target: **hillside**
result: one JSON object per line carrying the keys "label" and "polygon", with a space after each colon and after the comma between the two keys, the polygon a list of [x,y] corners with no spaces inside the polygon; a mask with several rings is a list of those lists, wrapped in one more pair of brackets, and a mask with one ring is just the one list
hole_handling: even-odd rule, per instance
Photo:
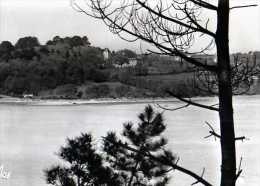
{"label": "hillside", "polygon": [[[112,51],[91,45],[88,38],[76,36],[63,38],[56,36],[43,45],[41,45],[36,37],[28,37],[20,38],[14,45],[8,41],[3,41],[0,45],[0,94],[21,97],[26,94],[32,94],[36,97],[45,98],[65,98],[70,99],[74,98],[87,99],[105,97],[117,98],[124,97],[167,97],[166,90],[171,90],[177,94],[189,97],[198,96],[211,95],[211,93],[198,90],[197,86],[202,84],[203,80],[194,76],[194,72],[201,69],[195,69],[177,57],[152,54],[148,55],[145,54],[139,55],[132,51],[127,49],[123,49],[118,51]],[[195,55],[196,59],[205,61],[208,63],[214,63],[215,55]],[[256,82],[249,92],[251,94],[259,93],[259,83]],[[257,65],[259,61],[259,55],[256,51],[255,53]],[[255,56],[251,54],[239,54],[244,58],[247,56]],[[233,59],[235,55],[232,55]]]}

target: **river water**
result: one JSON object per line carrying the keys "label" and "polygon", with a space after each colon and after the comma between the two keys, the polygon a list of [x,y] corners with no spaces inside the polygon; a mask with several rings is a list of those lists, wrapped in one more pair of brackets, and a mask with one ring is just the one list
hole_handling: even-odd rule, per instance
{"label": "river water", "polygon": [[[137,116],[144,108],[147,103],[115,104],[59,105],[36,105],[6,104],[2,103],[0,106],[0,165],[4,165],[4,171],[10,171],[11,175],[9,179],[0,179],[0,186],[46,186],[44,178],[43,170],[54,164],[57,164],[59,160],[55,154],[64,143],[67,137],[73,137],[78,135],[82,132],[90,132],[94,135],[96,144],[100,143],[101,136],[105,135],[107,131],[113,131],[120,132],[122,128],[122,123],[129,121],[137,121]],[[218,132],[218,116],[217,112],[201,109],[191,106],[187,108],[173,112],[169,111],[164,112],[165,123],[168,125],[165,134],[169,141],[168,146],[180,159],[179,165],[192,170],[200,175],[204,167],[206,171],[204,177],[215,185],[219,185],[220,175],[220,155],[219,141],[212,138],[204,139],[208,134],[209,129],[205,122],[206,121],[212,124]],[[237,161],[239,161],[241,156],[243,160],[241,165],[243,172],[238,181],[238,186],[259,186],[260,180],[260,127],[259,123],[260,119],[260,96],[241,96],[234,99],[234,110],[237,136],[244,135],[250,139],[243,142],[237,142]],[[172,176],[170,185],[183,186],[187,186],[195,181],[191,178],[175,171]],[[173,108],[183,105],[181,102],[164,102],[160,105]],[[204,104],[212,104],[216,103],[216,98],[204,98],[199,101]],[[152,103],[158,112],[162,110]]]}

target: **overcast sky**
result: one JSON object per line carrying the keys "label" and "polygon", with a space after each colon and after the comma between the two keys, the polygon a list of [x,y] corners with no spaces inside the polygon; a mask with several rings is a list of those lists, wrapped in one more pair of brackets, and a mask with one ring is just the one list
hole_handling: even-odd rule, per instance
{"label": "overcast sky", "polygon": [[[43,45],[48,40],[59,34],[61,37],[77,35],[83,36],[85,35],[89,37],[91,43],[96,46],[105,47],[115,50],[122,48],[128,48],[138,50],[141,43],[134,44],[125,42],[110,33],[103,23],[87,16],[79,13],[72,9],[70,5],[70,0],[0,0],[0,41],[7,40],[15,43],[18,38],[26,36],[37,36]],[[260,6],[256,8],[248,8],[241,10],[234,10],[231,15],[230,34],[230,47],[232,52],[236,52],[240,51],[245,52],[252,50],[260,50]],[[232,0],[235,2],[243,2],[254,3],[258,0]]]}

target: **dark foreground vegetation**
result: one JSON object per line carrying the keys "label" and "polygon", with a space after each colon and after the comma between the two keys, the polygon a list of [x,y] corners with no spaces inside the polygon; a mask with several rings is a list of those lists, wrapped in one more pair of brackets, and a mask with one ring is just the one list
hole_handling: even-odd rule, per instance
{"label": "dark foreground vegetation", "polygon": [[[124,124],[122,136],[118,137],[115,133],[109,131],[103,139],[103,144],[101,149],[98,149],[90,133],[83,133],[78,137],[71,139],[67,139],[66,145],[61,148],[58,154],[59,157],[66,162],[65,164],[51,167],[45,171],[45,176],[47,183],[57,186],[93,186],[91,185],[121,186],[125,185],[132,186],[165,186],[168,182],[170,177],[168,173],[174,170],[169,164],[173,164],[177,161],[170,151],[166,150],[167,140],[161,136],[166,127],[161,113],[155,113],[151,106],[147,106],[144,112],[139,115],[139,123],[135,125],[131,122]],[[146,155],[148,154],[154,158],[152,158]]]}

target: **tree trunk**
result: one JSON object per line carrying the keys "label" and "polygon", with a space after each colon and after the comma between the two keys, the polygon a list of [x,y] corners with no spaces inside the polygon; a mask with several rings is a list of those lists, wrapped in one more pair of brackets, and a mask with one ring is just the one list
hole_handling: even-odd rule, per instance
{"label": "tree trunk", "polygon": [[218,63],[218,67],[219,97],[219,115],[220,119],[221,141],[222,164],[221,167],[221,186],[235,186],[236,170],[236,160],[235,137],[234,124],[233,115],[232,96],[231,73],[231,69],[229,51],[229,0],[219,0],[218,5],[218,19],[216,36],[216,40]]}

